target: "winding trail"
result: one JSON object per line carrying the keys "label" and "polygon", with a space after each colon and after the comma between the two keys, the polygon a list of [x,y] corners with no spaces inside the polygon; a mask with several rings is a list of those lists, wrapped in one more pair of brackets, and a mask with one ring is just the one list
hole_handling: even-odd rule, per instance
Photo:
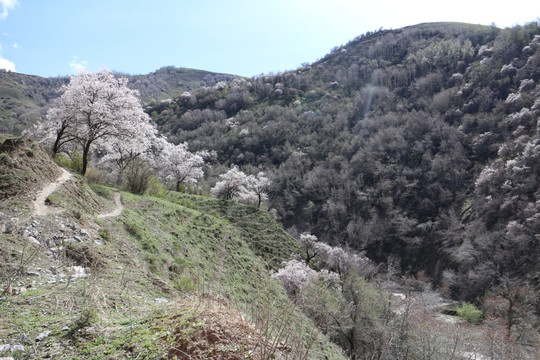
{"label": "winding trail", "polygon": [[52,213],[58,213],[64,210],[61,208],[53,208],[44,204],[47,197],[53,193],[62,185],[73,178],[73,174],[61,167],[62,174],[57,180],[53,182],[48,185],[38,193],[34,201],[33,206],[34,210],[33,215],[41,216],[46,215]]}
{"label": "winding trail", "polygon": [[115,192],[114,196],[114,200],[116,205],[116,208],[112,211],[108,213],[102,214],[97,215],[98,218],[104,218],[118,216],[123,212],[124,206],[121,201],[121,195],[119,192]]}
{"label": "winding trail", "polygon": [[[60,186],[73,179],[73,174],[61,167],[62,172],[61,176],[41,190],[38,193],[33,203],[33,215],[38,216],[42,216],[50,214],[54,214],[62,212],[63,208],[48,206],[45,202],[48,196],[55,192]],[[116,207],[111,212],[97,215],[98,218],[105,218],[118,216],[123,212],[124,207],[121,201],[121,194],[118,192],[114,192],[114,200]]]}

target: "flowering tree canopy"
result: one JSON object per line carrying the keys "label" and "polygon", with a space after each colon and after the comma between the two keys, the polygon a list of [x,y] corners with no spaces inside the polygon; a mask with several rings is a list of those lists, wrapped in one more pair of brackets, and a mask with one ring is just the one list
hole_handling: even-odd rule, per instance
{"label": "flowering tree canopy", "polygon": [[317,271],[310,268],[305,262],[293,259],[292,259],[284,263],[284,267],[272,275],[272,277],[279,280],[289,295],[296,296],[300,294],[304,289],[310,285],[315,284],[319,282],[323,282],[335,289],[339,289],[340,283],[340,279],[337,273],[323,269],[321,271]]}
{"label": "flowering tree canopy", "polygon": [[49,110],[45,123],[41,126],[48,133],[48,137],[54,137],[52,149],[53,154],[58,153],[62,147],[71,144],[81,148],[83,160],[81,173],[85,175],[91,146],[96,143],[101,143],[113,139],[119,144],[129,140],[142,139],[148,132],[149,116],[144,112],[140,102],[137,97],[137,91],[129,89],[126,85],[128,80],[123,78],[117,79],[110,71],[104,70],[98,73],[82,73],[70,78],[69,84],[65,86],[63,95],[55,101],[55,107]]}
{"label": "flowering tree canopy", "polygon": [[220,179],[211,190],[212,195],[216,197],[221,198],[228,200],[232,199],[237,196],[242,192],[245,191],[245,187],[247,179],[247,175],[244,173],[235,165],[229,171],[224,174],[220,174]]}
{"label": "flowering tree canopy", "polygon": [[167,182],[175,183],[174,184],[176,191],[179,191],[181,183],[194,183],[204,175],[203,167],[207,153],[195,154],[188,151],[188,146],[187,142],[176,145],[165,141],[160,157],[163,162],[159,165],[162,178]]}
{"label": "flowering tree canopy", "polygon": [[99,165],[103,167],[110,165],[114,168],[113,172],[117,172],[117,183],[121,183],[122,176],[125,170],[135,159],[140,158],[148,162],[151,149],[158,139],[156,126],[148,122],[139,123],[138,136],[128,138],[110,137],[97,141],[96,144],[99,149]]}
{"label": "flowering tree canopy", "polygon": [[220,179],[211,190],[212,195],[226,200],[236,198],[243,202],[250,203],[256,202],[259,208],[262,202],[268,198],[266,192],[271,182],[270,180],[264,172],[260,172],[256,175],[247,175],[234,165],[227,173],[220,175]]}
{"label": "flowering tree canopy", "polygon": [[257,207],[259,208],[263,200],[267,199],[267,193],[268,188],[271,183],[270,179],[267,176],[265,172],[260,172],[256,175],[249,175],[246,180],[246,187],[248,192],[257,199]]}
{"label": "flowering tree canopy", "polygon": [[378,270],[377,265],[364,255],[348,251],[338,246],[334,247],[319,241],[316,236],[309,233],[301,233],[299,240],[300,246],[307,264],[313,261],[320,267],[326,268],[341,275],[347,274],[352,268],[361,275],[367,277],[372,275]]}

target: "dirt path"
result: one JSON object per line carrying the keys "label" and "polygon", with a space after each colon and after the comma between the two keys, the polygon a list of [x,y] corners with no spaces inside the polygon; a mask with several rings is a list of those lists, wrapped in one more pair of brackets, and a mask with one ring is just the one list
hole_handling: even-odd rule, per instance
{"label": "dirt path", "polygon": [[[62,175],[56,180],[49,184],[38,193],[33,203],[33,215],[40,216],[51,214],[58,213],[64,210],[63,208],[57,208],[46,205],[45,200],[61,186],[65,183],[73,178],[73,174],[62,168]],[[118,216],[122,213],[124,207],[121,201],[121,194],[117,191],[114,195],[114,200],[116,205],[115,209],[108,213],[96,215],[99,218],[104,218]]]}
{"label": "dirt path", "polygon": [[53,193],[62,185],[73,178],[73,174],[66,170],[61,167],[62,174],[57,180],[53,182],[48,185],[38,193],[34,201],[33,206],[34,210],[33,214],[39,216],[63,211],[63,208],[53,208],[44,204],[47,197]]}
{"label": "dirt path", "polygon": [[116,206],[116,208],[112,211],[108,213],[104,214],[97,215],[98,218],[104,218],[118,216],[123,212],[124,207],[121,201],[121,194],[117,191],[114,195],[114,199]]}

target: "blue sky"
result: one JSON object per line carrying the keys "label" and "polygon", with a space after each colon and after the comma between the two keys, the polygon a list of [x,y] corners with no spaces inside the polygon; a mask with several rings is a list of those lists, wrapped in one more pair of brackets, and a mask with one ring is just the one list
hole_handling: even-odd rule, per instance
{"label": "blue sky", "polygon": [[113,70],[133,74],[145,74],[169,65],[249,76],[265,73],[294,69],[305,62],[312,62],[322,57],[334,47],[344,44],[358,35],[381,28],[392,29],[423,22],[442,21],[457,21],[506,27],[538,20],[540,13],[540,0],[529,0],[514,2],[493,0],[489,1],[454,0],[442,3],[431,0],[384,0],[378,1],[346,0],[153,0],[0,0],[0,67],[21,73],[48,76],[74,74],[79,69],[96,71],[103,67]]}

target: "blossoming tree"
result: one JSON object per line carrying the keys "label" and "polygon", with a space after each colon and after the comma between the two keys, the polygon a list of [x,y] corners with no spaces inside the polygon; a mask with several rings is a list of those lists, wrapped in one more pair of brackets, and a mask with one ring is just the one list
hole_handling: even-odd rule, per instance
{"label": "blossoming tree", "polygon": [[55,106],[48,111],[45,123],[40,126],[53,138],[52,153],[57,154],[63,146],[74,145],[82,151],[82,167],[81,174],[86,174],[90,151],[93,145],[111,140],[117,141],[119,145],[129,140],[142,139],[148,132],[149,116],[145,113],[137,96],[138,92],[127,87],[127,79],[114,77],[113,73],[107,70],[96,73],[81,73],[70,78],[69,84],[65,86],[62,96],[55,101]]}
{"label": "blossoming tree", "polygon": [[212,195],[216,197],[225,199],[226,200],[230,200],[238,196],[241,192],[245,191],[245,186],[247,179],[247,175],[244,173],[235,165],[228,171],[224,174],[220,174],[220,179],[211,190]]}
{"label": "blossoming tree", "polygon": [[188,150],[188,146],[187,142],[176,145],[165,141],[160,158],[164,162],[160,165],[161,169],[160,172],[161,176],[165,181],[174,184],[175,191],[180,191],[180,185],[183,183],[191,184],[196,183],[198,179],[202,178],[204,174],[203,167],[205,163],[206,152],[202,154],[192,153]]}

